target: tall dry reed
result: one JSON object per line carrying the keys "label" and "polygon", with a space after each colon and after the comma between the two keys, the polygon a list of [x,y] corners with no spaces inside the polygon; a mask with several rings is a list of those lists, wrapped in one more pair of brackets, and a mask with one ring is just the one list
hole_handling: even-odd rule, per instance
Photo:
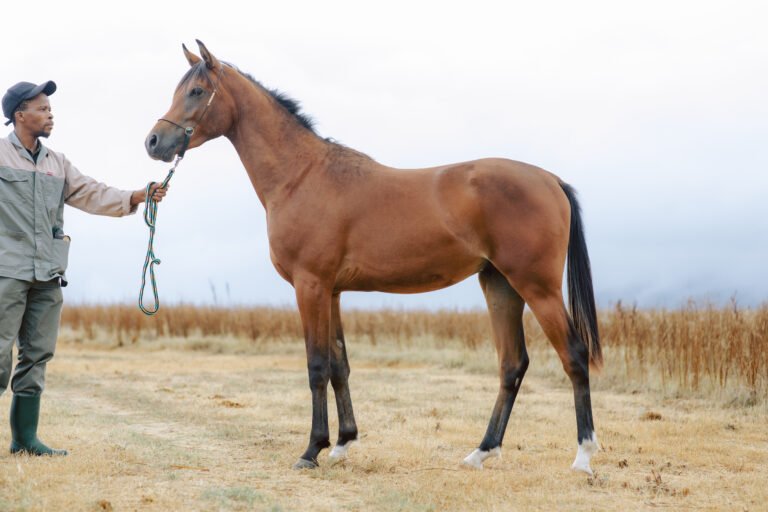
{"label": "tall dry reed", "polygon": [[[611,309],[599,313],[600,328],[606,355],[606,372],[614,378],[636,383],[660,383],[664,389],[694,390],[707,389],[744,389],[753,397],[764,397],[768,391],[768,305],[756,308],[700,306],[692,303],[675,310],[629,308],[620,302]],[[194,306],[182,305],[166,306],[154,317],[143,316],[134,305],[69,305],[64,309],[62,324],[75,332],[80,340],[106,339],[119,346],[160,338],[219,337],[238,338],[250,344],[301,339],[302,329],[298,313],[291,308]],[[369,311],[354,310],[343,313],[345,335],[356,342],[409,344],[424,338],[437,345],[452,342],[475,348],[491,340],[487,313],[480,311],[405,311],[387,310]],[[532,314],[526,312],[526,337],[530,350],[553,355]]]}
{"label": "tall dry reed", "polygon": [[629,377],[642,383],[660,379],[664,387],[697,390],[704,387],[715,388],[743,387],[756,398],[764,398],[768,388],[768,306],[752,309],[739,307],[733,302],[730,307],[720,308],[711,305],[699,306],[692,302],[679,309],[673,310],[660,309],[646,310],[625,306],[620,301],[612,310],[601,313],[601,332],[607,346],[623,355],[623,363]]}

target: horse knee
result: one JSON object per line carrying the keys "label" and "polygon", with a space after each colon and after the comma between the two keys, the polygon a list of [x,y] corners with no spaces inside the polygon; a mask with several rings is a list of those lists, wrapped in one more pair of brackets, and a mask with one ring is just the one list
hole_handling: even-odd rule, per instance
{"label": "horse knee", "polygon": [[330,376],[330,370],[327,364],[319,363],[311,363],[308,365],[309,383],[310,389],[318,389],[326,387]]}
{"label": "horse knee", "polygon": [[332,385],[335,389],[347,383],[350,374],[350,370],[349,365],[342,362],[331,362],[330,373],[330,380]]}

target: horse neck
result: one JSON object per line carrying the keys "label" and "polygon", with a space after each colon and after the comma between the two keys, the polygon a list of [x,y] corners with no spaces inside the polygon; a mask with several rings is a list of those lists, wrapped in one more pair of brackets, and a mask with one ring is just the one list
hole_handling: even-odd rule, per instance
{"label": "horse neck", "polygon": [[233,91],[233,97],[237,97],[237,117],[231,131],[227,136],[237,151],[260,200],[265,207],[278,200],[281,193],[286,190],[292,190],[306,177],[307,173],[325,165],[329,152],[329,145],[309,130],[303,127],[265,92],[258,87],[249,83],[239,84],[240,90]]}

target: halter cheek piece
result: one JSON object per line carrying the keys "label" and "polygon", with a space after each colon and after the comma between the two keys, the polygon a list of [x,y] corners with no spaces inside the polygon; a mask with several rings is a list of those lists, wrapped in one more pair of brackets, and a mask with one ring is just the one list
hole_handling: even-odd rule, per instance
{"label": "halter cheek piece", "polygon": [[180,150],[177,155],[178,160],[182,159],[189,145],[191,138],[195,131],[195,127],[201,123],[214,99],[218,91],[218,87],[222,77],[224,66],[220,63],[220,70],[215,85],[206,73],[206,77],[213,86],[213,91],[199,118],[195,124],[185,127],[175,122],[165,118],[158,119],[158,121],[164,121],[184,131],[184,139]]}

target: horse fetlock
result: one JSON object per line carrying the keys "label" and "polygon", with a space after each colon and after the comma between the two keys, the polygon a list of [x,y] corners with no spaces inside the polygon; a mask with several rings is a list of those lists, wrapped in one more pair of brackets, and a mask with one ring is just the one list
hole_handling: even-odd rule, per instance
{"label": "horse fetlock", "polygon": [[318,454],[322,450],[331,446],[331,444],[328,437],[326,436],[319,439],[313,439],[310,444],[308,451],[311,450],[316,451]]}
{"label": "horse fetlock", "polygon": [[340,430],[338,439],[336,445],[345,445],[358,439],[358,432],[356,428],[353,428],[348,430]]}

